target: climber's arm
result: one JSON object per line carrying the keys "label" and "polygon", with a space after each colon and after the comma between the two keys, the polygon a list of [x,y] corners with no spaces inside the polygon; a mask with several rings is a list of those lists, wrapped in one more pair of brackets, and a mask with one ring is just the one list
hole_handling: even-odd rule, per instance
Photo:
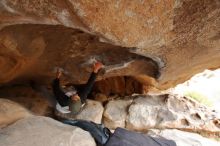
{"label": "climber's arm", "polygon": [[66,94],[65,96],[65,94],[60,87],[60,79],[59,79],[61,75],[61,73],[58,73],[57,77],[55,78],[57,79],[54,79],[52,84],[53,92],[57,100],[61,106],[67,106],[69,98]]}

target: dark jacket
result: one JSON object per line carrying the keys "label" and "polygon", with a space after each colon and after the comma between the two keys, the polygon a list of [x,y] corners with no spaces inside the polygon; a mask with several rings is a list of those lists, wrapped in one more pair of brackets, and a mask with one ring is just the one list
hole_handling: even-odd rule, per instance
{"label": "dark jacket", "polygon": [[86,102],[87,97],[88,95],[91,91],[96,79],[97,75],[97,73],[92,72],[87,82],[83,88],[82,90],[77,93],[79,96],[81,100],[77,101],[72,101],[71,98],[66,95],[65,94],[61,88],[60,85],[60,80],[58,78],[54,79],[52,84],[53,90],[54,93],[57,101],[61,106],[69,106],[71,113],[75,114],[79,112],[81,108],[81,105]]}

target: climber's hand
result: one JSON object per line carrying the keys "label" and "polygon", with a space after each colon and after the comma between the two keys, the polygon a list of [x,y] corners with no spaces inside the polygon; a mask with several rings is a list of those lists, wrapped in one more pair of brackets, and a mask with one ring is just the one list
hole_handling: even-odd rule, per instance
{"label": "climber's hand", "polygon": [[99,70],[105,66],[100,62],[98,60],[97,62],[93,64],[93,69],[94,73],[98,73]]}
{"label": "climber's hand", "polygon": [[62,71],[59,69],[57,69],[56,78],[58,78],[59,79],[62,75]]}

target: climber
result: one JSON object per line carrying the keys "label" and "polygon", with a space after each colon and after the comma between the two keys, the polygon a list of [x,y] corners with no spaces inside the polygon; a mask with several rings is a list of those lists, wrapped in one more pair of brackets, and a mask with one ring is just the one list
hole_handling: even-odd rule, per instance
{"label": "climber", "polygon": [[73,89],[68,90],[70,91],[64,92],[60,87],[60,78],[62,74],[63,73],[59,70],[58,69],[56,77],[53,81],[52,85],[53,91],[57,101],[56,109],[60,112],[66,114],[66,113],[77,114],[85,104],[86,102],[87,97],[91,90],[93,86],[96,79],[98,73],[100,69],[104,67],[104,65],[100,62],[98,62],[98,61],[93,64],[93,71],[91,74],[89,79],[83,88],[83,90],[79,92],[73,87],[69,87]]}

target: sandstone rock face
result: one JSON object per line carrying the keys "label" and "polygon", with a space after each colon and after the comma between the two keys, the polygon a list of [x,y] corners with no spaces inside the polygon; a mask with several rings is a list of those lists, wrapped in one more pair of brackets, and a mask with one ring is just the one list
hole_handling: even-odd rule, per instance
{"label": "sandstone rock face", "polygon": [[[163,88],[167,88],[176,84],[184,81],[193,75],[207,68],[213,69],[220,67],[219,57],[220,53],[219,49],[220,41],[219,29],[220,27],[220,2],[217,0],[183,0],[131,1],[124,0],[116,1],[105,1],[61,0],[54,1],[46,0],[26,1],[10,0],[2,0],[0,3],[0,61],[0,79],[2,84],[20,78],[31,78],[44,80],[51,76],[55,67],[62,67],[69,75],[71,82],[78,83],[83,83],[88,77],[88,72],[86,64],[89,56],[94,56],[104,62],[111,69],[115,68],[106,74],[104,77],[127,75],[138,77],[141,76],[143,80],[148,80],[154,77],[159,83],[154,85]],[[72,28],[76,28],[88,32],[84,33]],[[96,38],[86,33],[94,34]],[[107,42],[108,43],[100,43],[99,40]],[[122,47],[136,47],[134,48],[124,48]],[[27,25],[17,25],[19,24],[29,24]]]}
{"label": "sandstone rock face", "polygon": [[116,101],[111,101],[106,105],[105,110],[103,115],[104,121],[105,126],[106,126],[111,129],[117,129],[115,128],[120,127],[124,128],[125,127],[125,123],[127,115],[127,110],[129,105],[131,104],[132,100],[114,100]]}
{"label": "sandstone rock face", "polygon": [[162,131],[157,130],[153,130],[147,133],[154,136],[158,136],[163,137],[168,139],[173,140],[176,142],[177,146],[219,146],[220,144],[220,142],[215,141],[207,138],[203,137],[200,135],[194,133],[184,132],[176,129],[172,130],[166,129],[168,130],[160,130]]}
{"label": "sandstone rock face", "polygon": [[[8,26],[1,31],[0,42],[2,41],[1,52],[1,65],[1,83],[5,83],[14,79],[18,82],[32,79],[36,82],[50,85],[53,78],[54,78],[57,68],[63,69],[64,75],[62,79],[64,83],[69,82],[76,84],[82,84],[87,81],[92,70],[92,63],[96,60],[102,61],[105,65],[105,74],[99,77],[99,79],[115,76],[125,75],[132,76],[139,74],[144,74],[153,77],[157,75],[157,64],[151,59],[132,53],[127,49],[122,47],[116,46],[106,43],[99,42],[98,38],[96,37],[78,30],[67,28],[63,26],[28,25],[18,25],[14,26]],[[142,66],[140,70],[138,66]]]}
{"label": "sandstone rock face", "polygon": [[0,98],[0,128],[4,127],[15,122],[20,119],[31,116],[31,113],[23,107],[20,105],[14,102],[7,99]]}
{"label": "sandstone rock face", "polygon": [[66,125],[49,118],[37,116],[34,116],[20,120],[14,124],[6,128],[0,130],[0,145],[5,146],[58,146],[91,146],[96,146],[94,139],[91,136],[88,132],[72,126]]}

